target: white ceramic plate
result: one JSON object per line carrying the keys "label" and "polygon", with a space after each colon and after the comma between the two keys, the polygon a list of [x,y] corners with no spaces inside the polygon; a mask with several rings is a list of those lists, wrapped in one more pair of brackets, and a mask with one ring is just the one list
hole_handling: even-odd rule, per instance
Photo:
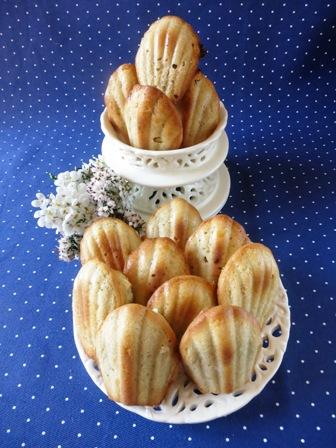
{"label": "white ceramic plate", "polygon": [[[158,407],[140,406],[128,406],[118,403],[123,408],[153,421],[178,424],[199,423],[208,421],[231,414],[244,406],[261,392],[274,375],[280,366],[286,349],[290,330],[290,313],[287,294],[282,284],[275,307],[273,316],[269,320],[262,333],[264,343],[255,367],[255,373],[250,380],[242,389],[231,394],[200,394],[195,385],[182,374],[170,388],[165,400]],[[106,394],[101,374],[93,360],[86,355],[77,337],[74,323],[74,339],[81,360],[87,372],[95,384]]]}

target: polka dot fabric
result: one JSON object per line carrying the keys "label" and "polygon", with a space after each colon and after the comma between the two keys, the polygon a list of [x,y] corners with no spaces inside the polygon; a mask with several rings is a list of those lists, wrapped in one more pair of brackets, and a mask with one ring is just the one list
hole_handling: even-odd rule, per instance
{"label": "polka dot fabric", "polygon": [[[1,228],[0,267],[0,447],[183,447],[261,447],[334,446],[336,436],[335,263],[335,5],[333,1],[179,1],[88,1],[26,2],[1,0],[0,21],[0,89],[1,93],[0,166]],[[274,250],[291,303],[292,325],[290,342],[281,369],[262,393],[243,409],[225,418],[205,424],[180,426],[153,423],[127,412],[108,400],[92,382],[81,364],[73,341],[71,314],[71,288],[79,265],[58,262],[54,233],[36,226],[31,205],[36,191],[48,192],[53,188],[47,174],[70,169],[100,152],[102,137],[99,124],[105,86],[111,71],[121,63],[133,61],[141,35],[152,21],[165,14],[177,14],[190,21],[199,33],[208,53],[201,63],[202,69],[215,82],[219,95],[228,108],[230,148],[228,164],[232,179],[231,194],[224,211],[244,223],[253,241],[262,241]]]}

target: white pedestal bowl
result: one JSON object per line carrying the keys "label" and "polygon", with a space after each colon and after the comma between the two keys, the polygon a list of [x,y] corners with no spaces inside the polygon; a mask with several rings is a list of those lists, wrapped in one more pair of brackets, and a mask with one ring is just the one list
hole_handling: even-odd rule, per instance
{"label": "white pedestal bowl", "polygon": [[105,161],[117,174],[136,184],[137,196],[135,203],[136,210],[146,218],[150,214],[165,201],[178,196],[184,198],[197,207],[204,219],[217,214],[227,201],[230,189],[230,175],[224,164],[228,151],[229,142],[225,129],[227,122],[227,111],[221,102],[220,113],[220,121],[217,127],[210,137],[204,141],[191,147],[174,150],[158,151],[152,151],[133,147],[122,142],[118,139],[111,123],[109,122],[106,109],[101,114],[101,127],[104,134],[102,145],[102,154]]}

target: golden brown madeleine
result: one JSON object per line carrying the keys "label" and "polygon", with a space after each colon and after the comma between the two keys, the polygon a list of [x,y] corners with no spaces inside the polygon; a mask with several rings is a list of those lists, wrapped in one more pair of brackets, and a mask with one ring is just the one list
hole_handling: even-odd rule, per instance
{"label": "golden brown madeleine", "polygon": [[126,100],[134,86],[138,83],[136,72],[134,64],[123,64],[114,71],[110,77],[104,97],[104,101],[106,106],[109,119],[113,126],[119,138],[125,143],[129,143],[127,131],[124,118],[124,107]]}
{"label": "golden brown madeleine", "polygon": [[199,71],[192,80],[189,87],[179,105],[179,109],[182,115],[183,129],[183,140],[182,147],[188,147],[199,143],[205,140],[211,135],[218,125],[220,117],[220,101],[213,83]]}
{"label": "golden brown madeleine", "polygon": [[255,318],[240,307],[220,305],[201,312],[189,326],[183,336],[180,345],[180,351],[185,369],[189,376],[203,393],[230,393],[239,390],[250,380],[261,345],[262,338],[259,325]]}
{"label": "golden brown madeleine", "polygon": [[279,273],[277,265],[270,249],[263,245],[258,243],[249,243],[237,250],[232,256],[222,271],[218,281],[218,303],[225,305],[236,305],[241,307],[255,316],[262,327],[271,316],[274,305],[274,301],[279,293]]}
{"label": "golden brown madeleine", "polygon": [[131,227],[119,219],[111,218],[101,218],[94,221],[85,231],[80,246],[80,258],[82,265],[92,259],[97,259],[104,262],[113,269],[122,271],[126,260],[129,254],[140,245],[141,240],[137,232]]}
{"label": "golden brown madeleine", "polygon": [[132,292],[131,285],[125,275],[118,271],[110,269],[106,264],[98,260],[90,260],[79,271],[75,279],[73,289],[73,307],[74,319],[77,335],[81,343],[84,350],[89,357],[96,359],[96,351],[95,349],[97,332],[109,312],[125,304],[132,302],[133,297]]}
{"label": "golden brown madeleine", "polygon": [[191,274],[198,275],[204,278],[213,284],[216,284],[221,270],[225,265],[233,253],[240,247],[249,242],[249,239],[243,227],[237,222],[228,216],[220,214],[203,222],[190,237],[186,243],[185,252],[186,259],[190,269]]}
{"label": "golden brown madeleine", "polygon": [[168,238],[145,239],[141,244],[128,258],[124,271],[132,285],[135,302],[145,305],[150,297],[156,289],[166,281],[175,276],[189,274],[189,270],[182,251],[176,245],[173,241]]}
{"label": "golden brown madeleine", "polygon": [[104,322],[97,336],[97,353],[99,366],[108,395],[113,400],[128,405],[158,405],[164,398],[171,383],[174,379],[178,370],[178,359],[175,351],[176,345],[176,337],[169,325],[161,315],[153,312],[147,308],[138,304],[127,304],[111,312]]}
{"label": "golden brown madeleine", "polygon": [[125,104],[125,118],[130,144],[134,147],[151,150],[163,150],[176,149],[180,147],[183,136],[182,122],[179,114],[173,103],[159,90],[154,87],[137,85],[133,89]]}
{"label": "golden brown madeleine", "polygon": [[161,285],[153,294],[147,304],[150,309],[163,315],[175,332],[178,339],[180,339],[188,326],[195,317],[203,310],[217,305],[213,288],[206,280],[200,277],[189,275],[184,275],[172,278]]}
{"label": "golden brown madeleine", "polygon": [[146,226],[146,235],[148,238],[163,237],[169,237],[182,249],[184,249],[186,241],[202,221],[202,219],[197,209],[185,200],[181,198],[176,198],[160,206],[150,218]]}
{"label": "golden brown madeleine", "polygon": [[182,98],[190,83],[197,69],[201,53],[199,38],[190,25],[180,18],[175,16],[165,16],[152,24],[144,35],[142,39],[137,53],[135,62],[139,83],[143,85],[151,85],[156,87],[163,91],[175,104]]}

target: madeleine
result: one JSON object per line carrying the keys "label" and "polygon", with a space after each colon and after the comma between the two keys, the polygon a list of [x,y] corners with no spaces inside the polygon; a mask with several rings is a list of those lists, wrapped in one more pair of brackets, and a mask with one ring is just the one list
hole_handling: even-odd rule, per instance
{"label": "madeleine", "polygon": [[173,241],[168,238],[158,238],[154,239],[148,239],[142,242],[136,250],[132,252],[127,261],[124,271],[132,285],[135,302],[145,305],[150,297],[156,289],[166,281],[175,276],[188,274],[189,270],[182,251],[177,246]]}
{"label": "madeleine", "polygon": [[126,100],[134,86],[138,83],[136,72],[134,64],[123,64],[116,69],[109,78],[108,84],[104,96],[104,100],[107,110],[108,117],[114,128],[118,137],[125,143],[129,144],[127,129],[124,118],[124,108]]}
{"label": "madeleine", "polygon": [[218,285],[218,300],[219,304],[234,305],[240,306],[255,316],[262,327],[271,316],[274,307],[274,303],[279,293],[280,279],[277,264],[270,249],[259,243],[249,243],[237,250],[229,260],[219,276]]}
{"label": "madeleine", "polygon": [[221,270],[234,252],[249,241],[249,239],[243,227],[227,215],[218,215],[203,222],[190,237],[186,243],[185,254],[187,262],[190,268],[191,274],[198,275],[204,278],[214,285],[216,284]]}
{"label": "madeleine", "polygon": [[170,100],[176,103],[182,98],[188,87],[197,69],[201,53],[201,48],[198,36],[189,24],[180,18],[175,16],[165,16],[152,24],[142,38],[137,54],[135,63],[139,84],[155,86],[167,95]]}
{"label": "madeleine", "polygon": [[171,383],[174,379],[178,370],[178,361],[175,350],[176,346],[176,338],[172,329],[162,316],[139,304],[127,304],[111,312],[104,322],[97,336],[97,353],[99,366],[108,395],[113,400],[128,405],[154,406],[159,404],[164,398]]}
{"label": "madeleine", "polygon": [[151,150],[166,150],[179,148],[182,142],[183,134],[182,122],[179,114],[176,108],[166,95],[154,87],[137,85],[133,89],[125,104],[125,120],[130,143],[134,147]]}
{"label": "madeleine", "polygon": [[213,288],[206,280],[200,277],[189,275],[184,275],[175,277],[162,284],[153,294],[147,304],[150,309],[163,315],[174,331],[178,339],[180,339],[188,326],[191,322],[202,310],[207,309],[216,305],[216,300]]}
{"label": "madeleine", "polygon": [[131,285],[126,277],[121,272],[111,269],[104,263],[95,259],[87,262],[79,271],[75,279],[73,289],[73,306],[74,322],[77,334],[83,348],[87,355],[91,358],[96,359],[96,335],[106,316],[113,310],[125,304],[132,302],[133,298]]}
{"label": "madeleine", "polygon": [[242,388],[251,378],[258,354],[261,348],[261,333],[259,324],[254,317],[239,307],[220,305],[200,313],[187,329],[180,342],[180,351],[186,371],[202,393],[231,393]]}
{"label": "madeleine", "polygon": [[207,139],[214,131],[219,123],[220,115],[220,101],[213,83],[200,72],[198,72],[191,81],[189,87],[179,105],[179,109],[182,115],[183,129],[183,140],[182,147],[188,147],[199,143]]}
{"label": "madeleine", "polygon": [[185,200],[181,198],[175,198],[170,201],[165,203],[160,207],[156,211],[149,219],[146,226],[146,234],[147,238],[163,237],[167,237],[171,239],[182,249],[184,249],[186,242],[202,221],[202,219],[197,209]]}
{"label": "madeleine", "polygon": [[140,237],[134,229],[119,219],[107,217],[98,219],[91,224],[85,231],[80,246],[80,258],[82,265],[92,259],[97,259],[102,261],[113,269],[122,271],[126,260],[129,254],[138,247],[141,241]]}

